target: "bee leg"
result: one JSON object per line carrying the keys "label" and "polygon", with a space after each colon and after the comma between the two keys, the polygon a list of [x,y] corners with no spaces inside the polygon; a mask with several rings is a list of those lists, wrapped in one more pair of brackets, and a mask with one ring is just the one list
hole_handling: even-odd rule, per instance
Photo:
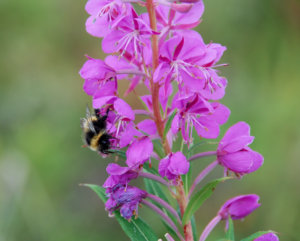
{"label": "bee leg", "polygon": [[100,115],[100,109],[94,109],[95,116],[96,115],[99,119]]}
{"label": "bee leg", "polygon": [[101,120],[103,121],[103,122],[107,119],[108,115],[110,109],[108,108],[107,107],[106,113],[107,114],[103,116]]}

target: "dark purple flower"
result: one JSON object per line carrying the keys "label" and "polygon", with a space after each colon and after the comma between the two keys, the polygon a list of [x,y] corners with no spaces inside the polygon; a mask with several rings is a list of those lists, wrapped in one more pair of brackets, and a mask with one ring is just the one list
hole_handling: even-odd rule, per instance
{"label": "dark purple flower", "polygon": [[160,161],[158,169],[159,174],[163,177],[167,176],[167,179],[172,181],[172,185],[178,185],[180,180],[181,180],[180,175],[186,174],[189,170],[190,163],[189,163],[184,155],[183,155],[180,151],[175,153],[171,153],[166,157]]}
{"label": "dark purple flower", "polygon": [[129,167],[122,167],[117,164],[113,163],[111,163],[107,166],[106,170],[109,175],[110,173],[110,175],[107,179],[103,185],[104,188],[112,188],[119,184],[127,186],[127,185],[132,179],[136,179],[138,176],[138,172],[133,170]]}
{"label": "dark purple flower", "polygon": [[136,187],[130,186],[125,187],[120,184],[112,188],[107,190],[108,196],[109,198],[105,204],[106,209],[112,216],[112,212],[116,210],[120,210],[121,216],[130,221],[132,215],[138,215],[138,206],[142,199],[146,198],[148,193]]}
{"label": "dark purple flower", "polygon": [[261,205],[261,204],[258,203],[259,198],[260,197],[254,194],[250,194],[248,195],[243,195],[235,197],[225,202],[223,206],[221,208],[218,213],[222,218],[223,219],[228,219],[229,214],[230,216],[233,220],[237,219],[241,219],[247,216],[248,215]]}
{"label": "dark purple flower", "polygon": [[126,153],[127,160],[126,161],[127,165],[130,167],[141,165],[147,161],[151,161],[150,157],[153,151],[153,145],[149,137],[145,136],[141,137],[140,137],[132,142]]}
{"label": "dark purple flower", "polygon": [[253,240],[256,241],[279,241],[279,239],[276,234],[275,234],[271,232],[266,234],[265,234]]}
{"label": "dark purple flower", "polygon": [[217,151],[217,157],[221,165],[225,166],[225,171],[230,170],[238,174],[242,175],[256,171],[263,163],[263,156],[249,148],[248,145],[252,143],[254,137],[250,135],[250,127],[247,123],[243,122],[238,122],[238,123],[229,128],[220,142]]}

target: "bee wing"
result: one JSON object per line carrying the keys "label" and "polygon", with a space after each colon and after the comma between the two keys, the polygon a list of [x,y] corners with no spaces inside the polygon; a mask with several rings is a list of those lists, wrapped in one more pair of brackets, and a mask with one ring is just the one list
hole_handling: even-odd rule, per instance
{"label": "bee wing", "polygon": [[92,115],[91,117],[90,111],[88,106],[87,104],[86,111],[86,116],[89,129],[93,132],[96,133],[95,129],[94,128],[93,124],[91,120],[92,120]]}
{"label": "bee wing", "polygon": [[80,118],[80,125],[82,129],[83,130],[84,130],[84,126],[86,121],[88,121],[84,118]]}

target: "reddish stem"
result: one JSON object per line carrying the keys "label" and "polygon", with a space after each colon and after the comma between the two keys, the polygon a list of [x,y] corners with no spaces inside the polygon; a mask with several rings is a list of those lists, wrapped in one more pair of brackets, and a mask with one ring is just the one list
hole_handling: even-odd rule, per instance
{"label": "reddish stem", "polygon": [[[150,79],[153,110],[153,112],[157,129],[160,136],[163,140],[164,127],[160,111],[159,92],[159,83],[154,83],[152,78]],[[158,35],[151,35],[152,47],[152,56],[153,60],[152,65],[153,65],[152,72],[152,77],[159,63]],[[183,216],[188,202],[188,200],[185,194],[184,188],[182,184],[176,187],[177,193],[176,198],[180,208],[181,215]],[[156,17],[155,12],[155,8],[153,0],[146,0],[146,5],[149,16],[150,22],[150,26],[152,30],[157,31]],[[188,224],[184,226],[185,241],[194,241],[191,223],[190,221]],[[167,155],[172,151],[166,138],[163,143],[165,154]]]}

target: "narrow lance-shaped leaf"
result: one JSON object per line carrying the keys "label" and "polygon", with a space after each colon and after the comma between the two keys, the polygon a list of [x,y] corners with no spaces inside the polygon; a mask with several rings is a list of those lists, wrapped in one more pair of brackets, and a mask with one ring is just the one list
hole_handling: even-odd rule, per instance
{"label": "narrow lance-shaped leaf", "polygon": [[203,202],[211,196],[216,186],[222,181],[224,181],[228,179],[233,179],[230,177],[226,177],[224,178],[217,179],[213,181],[212,181],[207,184],[196,193],[191,199],[187,207],[183,216],[182,221],[183,225],[186,225],[189,221],[195,212],[199,209]]}
{"label": "narrow lance-shaped leaf", "polygon": [[168,119],[164,129],[163,138],[164,141],[166,137],[168,132],[169,132],[169,131],[171,127],[172,122],[177,112],[177,108],[176,110],[175,108],[171,115]]}
{"label": "narrow lance-shaped leaf", "polygon": [[[147,223],[145,223],[139,216],[137,219],[133,219],[129,222],[121,216],[119,211],[114,211],[113,213],[116,219],[119,223],[124,231],[132,241],[156,241],[159,239],[158,238],[154,232],[149,226]],[[104,203],[108,200],[105,193],[105,189],[99,186],[90,184],[84,184],[82,185],[87,186],[89,187],[97,193],[97,194]]]}
{"label": "narrow lance-shaped leaf", "polygon": [[[193,164],[191,161],[190,164],[189,170],[187,174],[182,175],[182,178],[184,185],[185,194],[188,195],[190,189],[192,177],[192,168]],[[189,152],[186,156],[188,160],[193,154],[193,151]],[[190,148],[189,150],[193,148],[193,143],[190,144]]]}
{"label": "narrow lance-shaped leaf", "polygon": [[268,231],[260,231],[256,233],[255,233],[250,236],[246,238],[241,240],[242,241],[252,241],[257,238],[265,234],[270,233],[277,233],[275,232],[270,230]]}
{"label": "narrow lance-shaped leaf", "polygon": [[226,240],[234,241],[235,237],[234,236],[234,228],[232,218],[231,219],[230,214],[228,218],[229,224],[229,226],[226,234],[225,237]]}
{"label": "narrow lance-shaped leaf", "polygon": [[191,221],[192,228],[194,241],[198,240],[197,239],[197,228],[195,220],[195,218],[196,217],[192,216]]}
{"label": "narrow lance-shaped leaf", "polygon": [[153,146],[155,153],[157,153],[157,154],[161,159],[165,157],[163,146],[162,147],[161,141],[154,139],[156,140],[152,140]]}

